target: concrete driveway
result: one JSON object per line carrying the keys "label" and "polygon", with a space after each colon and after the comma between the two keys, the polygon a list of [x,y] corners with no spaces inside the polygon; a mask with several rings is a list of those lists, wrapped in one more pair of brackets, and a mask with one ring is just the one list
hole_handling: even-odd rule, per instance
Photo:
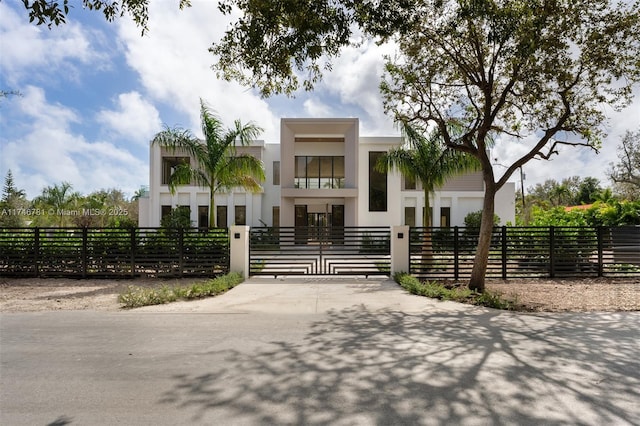
{"label": "concrete driveway", "polygon": [[336,425],[461,424],[640,424],[640,314],[516,314],[434,301],[406,294],[392,282],[379,279],[285,279],[259,278],[250,280],[218,298],[114,313],[70,312],[7,314],[0,315],[0,425],[24,425],[265,424]]}

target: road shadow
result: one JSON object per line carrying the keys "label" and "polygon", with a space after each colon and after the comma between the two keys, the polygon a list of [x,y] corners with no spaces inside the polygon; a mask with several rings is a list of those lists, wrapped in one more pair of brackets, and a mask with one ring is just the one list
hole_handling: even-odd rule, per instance
{"label": "road shadow", "polygon": [[323,319],[314,323],[302,343],[272,342],[253,353],[228,350],[204,354],[225,362],[197,375],[176,375],[174,386],[163,394],[159,402],[189,413],[195,422],[227,418],[243,424],[302,424],[306,425],[371,424],[640,424],[640,370],[638,333],[640,314],[518,314],[479,309],[462,312],[439,312],[412,314],[390,311],[370,311],[361,305],[347,309],[332,311]]}

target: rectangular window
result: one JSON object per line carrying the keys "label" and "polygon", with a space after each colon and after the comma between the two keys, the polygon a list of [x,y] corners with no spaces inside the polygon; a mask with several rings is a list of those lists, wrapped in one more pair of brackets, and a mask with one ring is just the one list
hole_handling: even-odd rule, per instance
{"label": "rectangular window", "polygon": [[216,226],[220,228],[227,228],[227,206],[217,206],[216,209],[216,213],[217,219]]}
{"label": "rectangular window", "polygon": [[387,210],[387,172],[380,172],[375,169],[376,164],[378,160],[385,152],[369,152],[369,211],[386,212]]}
{"label": "rectangular window", "polygon": [[345,168],[344,157],[338,156],[333,157],[333,188],[344,188],[345,174]]}
{"label": "rectangular window", "polygon": [[235,225],[246,225],[246,206],[240,205],[239,206],[235,206]]}
{"label": "rectangular window", "polygon": [[306,177],[306,157],[302,156],[295,158],[296,165],[295,172],[295,188],[307,188]]}
{"label": "rectangular window", "polygon": [[440,220],[440,226],[443,227],[450,227],[451,208],[449,207],[441,207]]}
{"label": "rectangular window", "polygon": [[295,187],[309,189],[328,189],[343,188],[345,175],[344,166],[344,157],[340,156],[296,156],[295,159],[296,166],[295,171]]}
{"label": "rectangular window", "polygon": [[172,209],[170,205],[162,205],[161,208],[161,220],[163,219],[170,214]]}
{"label": "rectangular window", "polygon": [[404,189],[407,190],[416,190],[417,186],[416,185],[416,181],[414,178],[406,176],[404,176]]}
{"label": "rectangular window", "polygon": [[209,206],[203,205],[205,206],[198,206],[198,227],[201,228],[207,228],[209,225]]}
{"label": "rectangular window", "polygon": [[323,189],[331,189],[333,186],[333,157],[319,157],[320,163],[320,169],[319,173],[320,183],[319,187]]}
{"label": "rectangular window", "polygon": [[415,227],[416,225],[415,219],[416,212],[416,208],[414,207],[405,207],[404,218],[404,223],[406,226]]}
{"label": "rectangular window", "polygon": [[316,189],[320,188],[320,157],[314,156],[306,157],[306,168],[307,188],[312,189]]}
{"label": "rectangular window", "polygon": [[273,164],[273,185],[280,185],[280,161],[274,161]]}
{"label": "rectangular window", "polygon": [[280,211],[280,207],[278,206],[273,206],[272,209],[272,226],[275,227],[279,227],[280,225],[279,215]]}
{"label": "rectangular window", "polygon": [[162,157],[162,184],[165,185],[169,184],[170,177],[175,171],[179,164],[185,164],[190,165],[189,157]]}

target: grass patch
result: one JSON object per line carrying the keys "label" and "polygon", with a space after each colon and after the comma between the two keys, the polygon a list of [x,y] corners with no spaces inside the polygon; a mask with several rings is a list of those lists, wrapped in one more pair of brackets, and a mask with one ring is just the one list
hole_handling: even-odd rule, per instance
{"label": "grass patch", "polygon": [[186,286],[163,286],[157,289],[133,286],[129,286],[125,291],[118,296],[118,302],[122,304],[124,308],[133,308],[152,305],[164,304],[180,300],[187,300],[198,299],[218,295],[223,293],[234,287],[243,281],[242,275],[238,273],[229,273],[229,274],[218,277]]}
{"label": "grass patch", "polygon": [[467,287],[457,286],[447,286],[441,283],[430,281],[426,281],[422,282],[416,278],[405,273],[396,273],[393,278],[399,285],[412,294],[433,298],[458,302],[504,310],[518,310],[519,306],[517,302],[505,299],[501,293],[485,290],[482,294],[471,290]]}

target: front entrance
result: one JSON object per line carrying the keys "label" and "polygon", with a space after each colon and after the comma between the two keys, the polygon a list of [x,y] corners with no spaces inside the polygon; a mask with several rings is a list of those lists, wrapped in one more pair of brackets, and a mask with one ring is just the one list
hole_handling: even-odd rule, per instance
{"label": "front entrance", "polygon": [[388,275],[390,270],[390,227],[363,227],[321,226],[324,220],[329,221],[329,215],[314,213],[304,216],[306,221],[319,221],[306,226],[286,227],[275,228],[271,227],[251,228],[250,233],[250,274],[279,276],[294,275]]}
{"label": "front entrance", "polygon": [[295,205],[295,212],[296,243],[301,244],[313,243],[318,244],[328,244],[330,240],[334,240],[333,236],[337,237],[341,234],[344,227],[344,205],[338,205],[324,206],[324,212],[318,212],[323,206]]}

